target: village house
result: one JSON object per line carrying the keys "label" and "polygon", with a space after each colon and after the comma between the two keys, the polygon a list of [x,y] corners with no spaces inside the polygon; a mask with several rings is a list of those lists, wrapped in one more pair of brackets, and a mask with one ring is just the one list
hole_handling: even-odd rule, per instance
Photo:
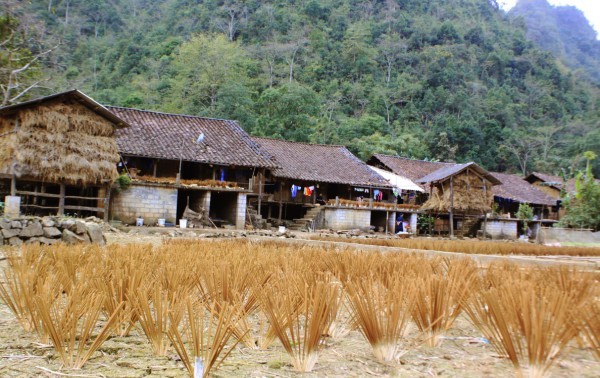
{"label": "village house", "polygon": [[121,155],[120,169],[133,178],[130,188],[114,192],[111,202],[111,219],[133,224],[140,218],[147,224],[176,224],[184,215],[186,208],[211,219],[211,224],[241,229],[245,226],[247,210],[247,198],[254,193],[253,186],[256,176],[263,177],[265,169],[274,169],[276,165],[268,154],[261,149],[235,121],[117,107],[108,107],[112,113],[126,120],[131,126],[118,132],[116,136],[118,148]]}
{"label": "village house", "polygon": [[278,167],[271,170],[265,180],[260,199],[260,212],[262,216],[277,222],[287,221],[292,229],[320,228],[341,229],[361,228],[366,229],[373,227],[381,231],[393,231],[397,205],[392,186],[387,180],[375,172],[343,146],[302,143],[256,137],[252,139],[272,156]]}
{"label": "village house", "polygon": [[493,187],[495,207],[491,218],[488,219],[486,232],[494,238],[503,238],[512,239],[516,238],[523,233],[523,228],[522,221],[516,219],[516,214],[521,204],[529,204],[533,209],[536,220],[531,222],[532,236],[535,237],[540,226],[550,226],[557,221],[559,217],[557,204],[557,200],[548,195],[536,186],[532,185],[520,176],[515,174],[511,174],[492,172],[490,173],[503,184]]}
{"label": "village house", "polygon": [[452,235],[456,234],[460,235],[475,234],[479,225],[479,218],[491,210],[491,205],[493,200],[492,187],[501,183],[488,172],[474,163],[461,164],[420,160],[380,154],[374,154],[366,163],[382,168],[411,181],[425,189],[423,193],[409,192],[404,195],[420,207],[420,211],[425,211],[435,217],[430,233],[447,234]]}
{"label": "village house", "polygon": [[[469,190],[460,192],[460,184],[457,188],[454,181],[454,212],[461,215],[451,224],[465,233],[475,234],[479,228],[494,238],[504,238],[515,239],[522,233],[520,221],[515,216],[520,204],[528,204],[533,207],[536,218],[534,232],[542,225],[549,225],[559,219],[557,196],[553,198],[540,188],[553,186],[549,185],[532,185],[527,180],[534,176],[531,174],[526,180],[517,175],[492,172],[488,172],[473,163],[468,163],[469,173],[476,173],[481,184],[465,183],[464,188]],[[422,205],[421,209],[435,216],[434,233],[450,233],[450,215],[448,203],[450,199],[449,180],[442,185],[442,178],[447,178],[449,172],[462,172],[466,165],[446,162],[434,162],[379,154],[375,154],[368,160],[368,164],[380,167],[414,182],[428,190],[421,195],[414,193],[415,203]],[[462,215],[470,219],[465,223],[461,220]],[[548,178],[548,175],[534,174],[538,177]],[[552,177],[553,183],[558,178]]]}
{"label": "village house", "polygon": [[67,214],[82,216],[93,215],[106,218],[108,214],[107,208],[111,185],[117,176],[116,164],[120,160],[114,136],[115,130],[127,128],[128,123],[77,89],[13,105],[0,108],[0,193],[6,197],[5,213],[13,215],[21,213],[30,215]]}

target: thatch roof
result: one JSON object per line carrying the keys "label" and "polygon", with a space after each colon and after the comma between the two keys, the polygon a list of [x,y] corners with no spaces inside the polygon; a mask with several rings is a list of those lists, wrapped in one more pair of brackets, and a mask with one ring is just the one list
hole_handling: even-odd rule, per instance
{"label": "thatch roof", "polygon": [[495,177],[503,183],[497,186],[494,186],[492,190],[495,197],[506,199],[521,203],[525,203],[537,205],[555,206],[557,201],[528,182],[519,175],[494,172],[489,172]]}
{"label": "thatch roof", "polygon": [[129,126],[125,121],[114,114],[104,106],[82,92],[76,89],[62,92],[16,104],[0,108],[0,116],[12,114],[24,108],[31,108],[37,105],[53,101],[62,101],[67,100],[79,103],[96,113],[110,122],[117,128],[125,127]]}
{"label": "thatch roof", "polygon": [[275,177],[314,182],[345,184],[356,186],[368,186],[384,188],[392,187],[388,181],[374,172],[362,161],[355,156],[345,146],[313,144],[253,137],[253,140],[260,144],[267,152],[273,156],[279,167],[272,171]]}
{"label": "thatch roof", "polygon": [[[487,180],[482,181],[480,176],[472,173],[472,171],[464,169],[456,172],[448,176],[452,176],[452,191],[450,187],[450,180],[446,179],[442,179],[434,181],[430,181],[432,186],[432,193],[428,200],[423,204],[422,209],[440,212],[447,212],[452,208],[454,212],[471,213],[477,213],[482,214],[491,210],[491,205],[493,201],[493,194],[491,188],[494,184]],[[441,174],[435,177],[443,178]],[[494,182],[498,181],[494,178]]]}
{"label": "thatch roof", "polygon": [[90,185],[111,183],[117,176],[116,165],[119,158],[113,134],[116,126],[127,126],[126,122],[109,112],[105,108],[77,90],[57,94],[0,109],[0,173],[14,174],[18,177],[28,177],[47,182]]}
{"label": "thatch roof", "polygon": [[[126,155],[162,159],[177,160],[181,159],[185,161],[232,166],[273,168],[277,165],[271,161],[271,156],[258,146],[240,126],[236,121],[150,111],[118,107],[107,107],[115,114],[127,121],[131,126],[116,132],[119,153]],[[202,141],[198,142],[200,134],[205,135]]]}
{"label": "thatch roof", "polygon": [[493,185],[500,185],[502,181],[500,181],[492,175],[486,170],[482,168],[474,162],[469,162],[469,163],[449,165],[441,168],[417,180],[418,183],[433,183],[447,180],[451,177],[455,176],[467,170],[468,169],[473,171],[490,182]]}

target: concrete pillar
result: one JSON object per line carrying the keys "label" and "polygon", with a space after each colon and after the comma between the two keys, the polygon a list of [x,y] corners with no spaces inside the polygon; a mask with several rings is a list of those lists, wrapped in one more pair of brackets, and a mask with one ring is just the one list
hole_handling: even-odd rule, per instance
{"label": "concrete pillar", "polygon": [[417,222],[418,216],[416,213],[412,213],[410,216],[410,227],[411,231],[413,234],[417,234]]}
{"label": "concrete pillar", "polygon": [[247,197],[246,193],[239,193],[238,196],[237,204],[236,209],[236,229],[244,229],[245,227],[246,217]]}
{"label": "concrete pillar", "polygon": [[395,232],[395,226],[396,212],[389,212],[389,217],[387,221],[388,223],[388,231],[390,234],[394,234]]}

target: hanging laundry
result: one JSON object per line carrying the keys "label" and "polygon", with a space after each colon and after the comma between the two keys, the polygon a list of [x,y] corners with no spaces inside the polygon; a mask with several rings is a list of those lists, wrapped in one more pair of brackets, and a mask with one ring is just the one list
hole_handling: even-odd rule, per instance
{"label": "hanging laundry", "polygon": [[220,180],[221,182],[225,181],[225,171],[226,170],[222,169],[220,171]]}
{"label": "hanging laundry", "polygon": [[292,198],[295,198],[297,195],[298,191],[302,189],[300,186],[292,185],[291,190],[291,194]]}
{"label": "hanging laundry", "polygon": [[305,196],[311,196],[313,194],[314,190],[314,186],[309,186],[311,187],[305,187],[304,192]]}
{"label": "hanging laundry", "polygon": [[379,196],[380,191],[376,189],[373,192],[374,196],[373,197],[374,200],[377,200]]}

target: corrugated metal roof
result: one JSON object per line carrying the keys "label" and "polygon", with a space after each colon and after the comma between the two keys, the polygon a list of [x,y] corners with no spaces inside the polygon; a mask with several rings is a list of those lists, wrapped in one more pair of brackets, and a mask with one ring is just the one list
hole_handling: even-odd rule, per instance
{"label": "corrugated metal roof", "polygon": [[274,169],[273,174],[277,177],[315,182],[347,184],[357,186],[392,187],[385,179],[374,172],[362,161],[355,156],[345,146],[313,144],[253,137],[253,140],[260,144],[269,154],[273,156],[280,168]]}
{"label": "corrugated metal roof", "polygon": [[[255,142],[250,137],[239,125],[236,121],[150,111],[118,107],[108,107],[113,113],[126,120],[131,126],[116,132],[117,142],[120,153],[128,155],[162,159],[178,160],[223,165],[231,165],[249,167],[275,168],[276,164],[271,160],[271,156]],[[200,134],[204,134],[204,138],[201,142],[197,143]]]}

